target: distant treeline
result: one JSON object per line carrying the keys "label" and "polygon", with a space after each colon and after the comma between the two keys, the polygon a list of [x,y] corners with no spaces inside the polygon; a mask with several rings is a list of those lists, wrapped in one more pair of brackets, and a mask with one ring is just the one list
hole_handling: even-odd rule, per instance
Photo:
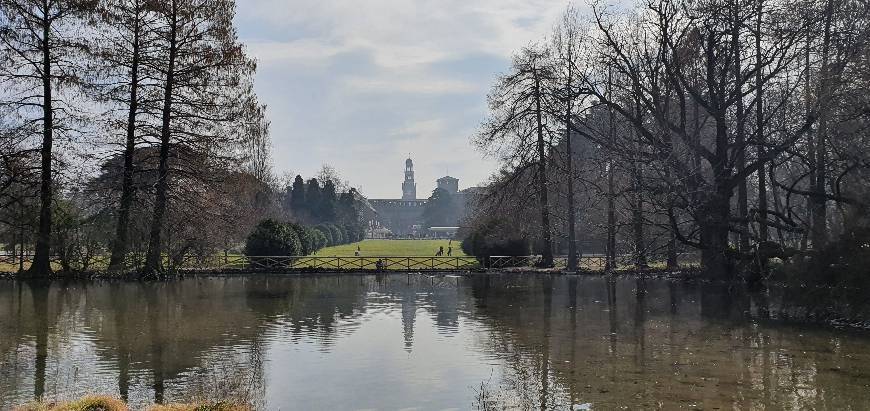
{"label": "distant treeline", "polygon": [[245,244],[244,253],[249,256],[302,256],[315,253],[325,247],[350,243],[362,240],[361,233],[352,226],[338,226],[332,223],[325,223],[314,226],[308,226],[291,222],[285,222],[268,219],[260,222],[248,237]]}

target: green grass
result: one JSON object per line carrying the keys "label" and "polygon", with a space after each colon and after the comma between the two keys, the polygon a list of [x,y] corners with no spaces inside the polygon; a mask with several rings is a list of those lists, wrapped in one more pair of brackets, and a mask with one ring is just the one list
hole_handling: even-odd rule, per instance
{"label": "green grass", "polygon": [[444,247],[444,256],[446,256],[448,247],[452,247],[452,256],[462,256],[466,255],[461,250],[459,241],[439,240],[397,240],[372,239],[359,242],[325,248],[317,252],[316,256],[354,256],[358,246],[360,250],[360,256],[434,256],[440,247]]}

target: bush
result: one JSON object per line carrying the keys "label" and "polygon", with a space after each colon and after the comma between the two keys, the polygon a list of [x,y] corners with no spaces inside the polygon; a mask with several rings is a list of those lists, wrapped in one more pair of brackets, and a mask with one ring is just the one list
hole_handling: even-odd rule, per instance
{"label": "bush", "polygon": [[331,245],[340,245],[345,243],[343,234],[341,230],[335,224],[328,223],[324,226],[329,230],[332,241]]}
{"label": "bush", "polygon": [[777,274],[778,279],[796,283],[801,286],[842,287],[863,290],[870,288],[870,276],[866,275],[870,264],[870,228],[860,227],[851,227],[837,240],[832,242],[817,252],[810,252],[802,259],[797,258],[783,267]]}
{"label": "bush", "polygon": [[346,239],[348,243],[357,242],[363,240],[365,234],[365,230],[364,230],[362,225],[358,224],[354,225],[355,224],[349,224],[344,226],[345,231],[347,235]]}
{"label": "bush", "polygon": [[477,257],[480,261],[489,256],[501,255],[504,256],[521,256],[528,255],[530,248],[530,243],[527,237],[510,229],[508,225],[499,220],[491,219],[479,224],[473,227],[462,236],[461,248],[465,254]]}
{"label": "bush", "polygon": [[309,255],[317,249],[314,240],[313,234],[313,230],[308,227],[303,226],[299,224],[293,223],[287,223],[294,231],[299,239],[301,248],[300,249],[300,255]]}
{"label": "bush", "polygon": [[332,237],[332,232],[327,226],[322,224],[315,227],[315,229],[321,233],[324,237],[326,241],[324,247],[332,246],[333,245],[337,245],[334,240],[333,235]]}
{"label": "bush", "polygon": [[315,228],[311,230],[312,236],[314,240],[315,247],[314,251],[318,251],[328,246],[328,239],[324,233],[320,230]]}
{"label": "bush", "polygon": [[251,234],[247,237],[244,253],[249,256],[290,256],[299,255],[302,250],[302,246],[294,228],[289,224],[267,219],[258,223]]}

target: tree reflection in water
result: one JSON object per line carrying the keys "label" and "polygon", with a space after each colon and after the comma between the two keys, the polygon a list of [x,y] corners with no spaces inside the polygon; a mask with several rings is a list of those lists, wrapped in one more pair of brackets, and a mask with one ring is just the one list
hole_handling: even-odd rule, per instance
{"label": "tree reflection in water", "polygon": [[[258,408],[365,407],[482,408],[563,409],[580,403],[606,409],[618,407],[793,408],[867,409],[870,403],[870,340],[865,333],[808,325],[805,321],[831,318],[833,310],[810,305],[800,292],[779,289],[747,291],[733,287],[685,284],[649,278],[492,274],[463,276],[404,274],[371,276],[272,276],[200,278],[158,283],[93,282],[85,283],[0,282],[0,409],[41,396],[60,399],[96,392],[115,394],[135,404],[220,398],[248,402]],[[866,312],[857,304],[849,303],[850,312]]]}

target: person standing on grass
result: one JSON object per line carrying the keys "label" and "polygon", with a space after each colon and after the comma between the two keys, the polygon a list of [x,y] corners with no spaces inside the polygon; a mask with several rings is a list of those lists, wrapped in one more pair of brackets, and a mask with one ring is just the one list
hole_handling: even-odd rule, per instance
{"label": "person standing on grass", "polygon": [[452,246],[448,246],[447,255],[447,256],[451,256],[452,254]]}

